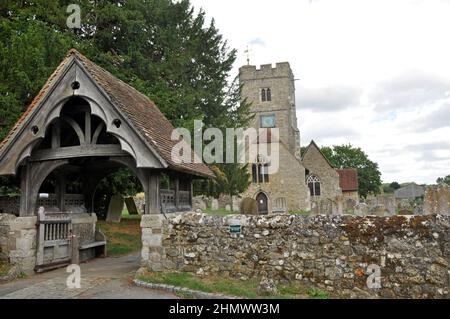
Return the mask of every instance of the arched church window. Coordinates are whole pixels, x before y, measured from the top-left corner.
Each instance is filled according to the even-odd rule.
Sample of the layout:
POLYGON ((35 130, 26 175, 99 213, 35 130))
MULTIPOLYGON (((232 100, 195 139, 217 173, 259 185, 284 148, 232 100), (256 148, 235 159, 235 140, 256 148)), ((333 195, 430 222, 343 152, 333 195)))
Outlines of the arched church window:
POLYGON ((257 163, 253 164, 252 165, 252 182, 255 183, 268 183, 269 181, 269 164, 267 163, 262 162, 261 158, 258 154, 258 158, 257 163))
POLYGON ((269 181, 269 166, 268 164, 264 164, 262 167, 262 170, 263 182, 268 183, 269 181))
POLYGON ((271 101, 271 92, 270 88, 267 88, 266 91, 266 99, 267 101, 271 101))
POLYGON ((258 181, 257 170, 257 166, 258 165, 254 164, 252 166, 252 181, 253 183, 257 183, 258 181))
POLYGON ((310 175, 307 179, 307 184, 310 191, 310 195, 313 196, 320 196, 321 194, 321 185, 320 180, 317 176, 313 175, 310 175))
POLYGON ((266 91, 267 90, 263 88, 262 90, 261 88, 261 101, 264 102, 267 100, 266 91))

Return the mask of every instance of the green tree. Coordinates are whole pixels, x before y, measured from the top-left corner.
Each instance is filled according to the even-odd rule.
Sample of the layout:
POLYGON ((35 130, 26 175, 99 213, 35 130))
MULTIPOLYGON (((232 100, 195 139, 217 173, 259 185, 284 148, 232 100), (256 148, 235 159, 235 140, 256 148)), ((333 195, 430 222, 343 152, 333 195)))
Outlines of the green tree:
POLYGON ((381 174, 379 170, 378 164, 370 160, 367 154, 360 148, 353 147, 352 145, 348 144, 349 145, 344 145, 329 147, 322 147, 321 149, 323 153, 334 167, 339 168, 356 168, 358 172, 359 190, 359 194, 364 198, 366 198, 368 194, 379 194, 382 183, 381 180, 381 174))
POLYGON ((397 182, 392 182, 392 184, 391 182, 389 186, 394 190, 394 191, 401 188, 401 185, 397 182))
POLYGON ((393 193, 398 189, 402 187, 401 186, 398 182, 393 182, 391 183, 386 183, 382 184, 382 188, 384 193, 392 194, 393 193))
POLYGON ((442 183, 450 185, 450 175, 446 175, 448 176, 442 177, 437 178, 436 182, 439 184, 444 184, 442 183))
POLYGON ((151 98, 175 127, 184 127, 193 130, 193 120, 203 120, 205 127, 230 127, 245 126, 250 117, 248 102, 241 103, 240 89, 236 81, 228 82, 237 51, 230 49, 215 25, 214 20, 207 23, 203 9, 196 13, 188 0, 173 1, 169 0, 56 0, 10 1, 0 2, 0 140, 4 138, 11 127, 27 107, 70 48, 76 48, 94 62, 103 67, 119 78, 128 83, 151 98), (73 3, 81 6, 81 28, 77 30, 67 29, 67 6, 73 3))

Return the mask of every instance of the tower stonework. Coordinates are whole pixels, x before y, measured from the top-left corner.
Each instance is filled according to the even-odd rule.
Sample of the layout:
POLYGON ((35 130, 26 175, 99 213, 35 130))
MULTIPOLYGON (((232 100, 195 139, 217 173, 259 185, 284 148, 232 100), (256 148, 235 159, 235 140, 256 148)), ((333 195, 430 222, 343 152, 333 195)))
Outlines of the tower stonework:
MULTIPOLYGON (((258 210, 259 214, 295 211, 310 210, 310 197, 305 178, 305 169, 301 162, 300 149, 300 137, 296 114, 294 76, 288 62, 278 63, 273 68, 271 64, 262 65, 258 68, 250 65, 241 67, 239 71, 239 79, 242 86, 242 97, 252 104, 252 111, 255 115, 249 126, 257 130, 261 128, 275 128, 279 130, 279 163, 278 170, 274 173, 267 173, 271 163, 258 159, 248 167, 252 181, 248 189, 240 197, 250 197, 257 201, 258 210)), ((269 138, 265 140, 258 138, 255 143, 270 149, 273 141, 269 138)))
POLYGON ((255 114, 253 121, 250 125, 255 128, 267 127, 263 122, 267 122, 274 121, 274 127, 279 128, 280 139, 288 148, 291 153, 300 159, 300 135, 297 123, 295 99, 295 93, 294 76, 292 71, 288 62, 280 62, 274 67, 270 64, 261 65, 258 70, 255 66, 247 65, 240 68, 239 76, 240 82, 243 86, 242 91, 242 96, 252 103, 252 110, 255 114), (267 98, 262 98, 265 93, 267 98))

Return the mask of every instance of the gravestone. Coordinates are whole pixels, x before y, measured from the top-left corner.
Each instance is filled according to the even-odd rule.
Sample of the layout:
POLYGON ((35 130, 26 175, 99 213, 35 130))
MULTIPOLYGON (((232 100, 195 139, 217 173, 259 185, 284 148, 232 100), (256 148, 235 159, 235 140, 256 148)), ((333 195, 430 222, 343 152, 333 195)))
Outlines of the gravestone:
POLYGON ((139 213, 137 207, 133 198, 134 197, 127 197, 129 198, 125 198, 125 202, 129 215, 138 215, 139 213))
POLYGON ((384 206, 386 210, 389 215, 395 215, 397 209, 396 200, 395 196, 389 195, 385 195, 381 197, 379 203, 380 204, 384 205, 384 206), (382 203, 381 201, 382 199, 382 203))
POLYGON ((354 211, 355 215, 360 216, 364 216, 368 215, 369 209, 368 205, 365 203, 359 203, 354 207, 354 211))
POLYGON ((219 208, 219 204, 218 200, 213 198, 211 201, 211 209, 214 210, 218 210, 219 208))
POLYGON ((203 211, 206 210, 207 206, 205 201, 203 197, 201 196, 197 196, 193 198, 193 208, 194 210, 199 209, 203 211))
POLYGON ((240 208, 240 204, 241 200, 238 196, 233 196, 232 199, 232 211, 237 212, 238 212, 240 208))
POLYGON ((320 201, 320 214, 327 215, 332 215, 333 213, 333 202, 329 199, 324 199, 320 201))
POLYGON ((385 216, 388 212, 384 205, 377 205, 372 208, 371 207, 370 212, 369 210, 370 215, 381 216, 385 216))
POLYGON ((257 201, 251 198, 243 198, 241 202, 240 213, 242 214, 253 215, 257 215, 257 201))
POLYGON ((426 189, 424 199, 423 210, 425 214, 443 214, 447 215, 450 214, 450 186, 444 184, 440 184, 436 186, 428 186, 426 189))
POLYGON ((349 198, 347 198, 344 202, 344 211, 353 211, 355 207, 357 204, 356 200, 349 198))
POLYGON ((227 211, 231 211, 231 207, 230 204, 226 204, 228 205, 225 205, 225 210, 227 211))
POLYGON ((124 205, 124 201, 122 196, 120 195, 113 195, 111 199, 109 204, 106 221, 111 222, 120 222, 121 220, 122 212, 124 205))

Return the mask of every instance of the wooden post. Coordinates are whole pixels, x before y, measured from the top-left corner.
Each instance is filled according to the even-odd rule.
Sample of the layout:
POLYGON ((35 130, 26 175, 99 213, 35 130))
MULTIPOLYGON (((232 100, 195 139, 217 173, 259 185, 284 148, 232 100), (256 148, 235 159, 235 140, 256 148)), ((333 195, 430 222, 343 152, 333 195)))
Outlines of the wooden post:
POLYGON ((147 175, 148 182, 148 186, 146 195, 145 206, 145 214, 157 214, 161 213, 160 198, 160 183, 159 178, 160 176, 158 172, 148 171, 148 177, 147 175))
POLYGON ((194 183, 193 179, 190 179, 189 184, 190 188, 189 186, 189 201, 191 209, 192 211, 193 205, 193 185, 194 183))
POLYGON ((86 111, 85 114, 85 142, 87 145, 91 144, 91 136, 92 138, 91 131, 91 115, 90 111, 86 111))
POLYGON ((58 206, 59 206, 61 212, 65 211, 65 203, 66 183, 66 177, 64 173, 60 172, 59 171, 56 175, 56 194, 58 202, 58 206))
POLYGON ((179 182, 179 176, 177 173, 175 176, 175 203, 176 209, 178 212, 180 204, 180 203, 179 182))
POLYGON ((33 215, 34 213, 35 212, 30 212, 30 198, 32 185, 31 184, 31 166, 28 162, 22 167, 21 172, 21 188, 20 207, 20 211, 19 213, 21 217, 33 215))
POLYGON ((58 121, 52 125, 52 136, 51 145, 52 149, 55 149, 60 147, 61 143, 61 137, 60 122, 58 121))

